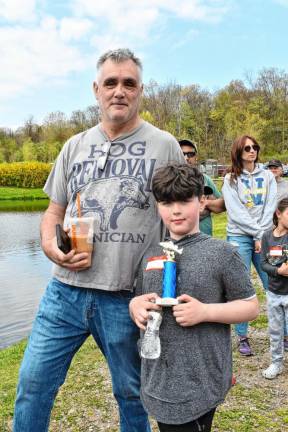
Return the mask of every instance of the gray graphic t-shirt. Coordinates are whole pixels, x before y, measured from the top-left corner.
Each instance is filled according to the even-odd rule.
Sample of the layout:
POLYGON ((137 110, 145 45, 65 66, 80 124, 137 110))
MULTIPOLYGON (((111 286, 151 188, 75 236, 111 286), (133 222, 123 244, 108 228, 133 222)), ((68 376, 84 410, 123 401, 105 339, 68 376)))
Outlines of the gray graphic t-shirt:
POLYGON ((178 143, 172 135, 157 128, 144 121, 138 128, 112 141, 107 138, 99 125, 75 136, 66 142, 60 153, 44 187, 44 191, 49 195, 50 199, 66 208, 64 226, 68 226, 70 217, 77 217, 77 194, 80 198, 81 216, 94 217, 94 247, 91 267, 85 271, 73 272, 56 265, 53 269, 53 275, 63 282, 76 286, 113 291, 122 290, 132 290, 140 261, 147 248, 158 243, 163 237, 164 232, 151 191, 151 181, 155 169, 173 161, 184 163, 184 158, 178 143))

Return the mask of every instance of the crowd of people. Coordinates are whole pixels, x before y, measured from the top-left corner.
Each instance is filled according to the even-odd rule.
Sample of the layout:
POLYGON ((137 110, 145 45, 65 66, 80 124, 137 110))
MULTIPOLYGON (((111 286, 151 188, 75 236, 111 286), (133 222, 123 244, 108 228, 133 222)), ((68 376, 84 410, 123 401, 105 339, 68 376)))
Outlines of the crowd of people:
POLYGON ((260 146, 252 136, 244 135, 234 141, 231 151, 231 171, 225 176, 222 191, 218 190, 212 179, 197 169, 198 145, 189 139, 176 140, 173 136, 141 119, 139 109, 143 89, 141 61, 128 48, 105 52, 99 59, 93 88, 101 113, 101 123, 68 139, 58 157, 44 188, 51 200, 41 224, 41 240, 43 251, 54 264, 53 273, 39 307, 20 369, 13 423, 14 432, 48 432, 51 411, 59 388, 64 382, 72 359, 88 336, 92 335, 107 361, 112 381, 113 393, 118 404, 120 432, 150 432, 148 414, 156 419, 160 431, 210 431, 217 406, 224 400, 232 381, 231 324, 236 324, 240 355, 252 355, 248 335, 248 322, 256 318, 259 308, 257 297, 249 275, 252 262, 267 293, 272 363, 263 373, 264 378, 273 379, 283 371, 284 350, 287 346, 288 285, 286 257, 288 253, 288 198, 287 183, 281 179, 281 161, 270 161, 267 171, 258 165, 260 146), (58 247, 55 234, 55 224, 63 225, 68 233, 69 218, 77 216, 77 208, 81 216, 94 216, 94 247, 91 267, 88 253, 72 250, 65 254, 58 247), (166 238, 183 252, 175 257, 177 272, 177 304, 171 307, 163 307, 156 303, 162 292, 163 251, 158 244, 166 238), (161 355, 154 359, 140 358, 139 348, 153 310, 161 314, 162 322, 159 331, 161 355), (220 213, 227 210, 227 242, 213 237, 211 213, 220 213))

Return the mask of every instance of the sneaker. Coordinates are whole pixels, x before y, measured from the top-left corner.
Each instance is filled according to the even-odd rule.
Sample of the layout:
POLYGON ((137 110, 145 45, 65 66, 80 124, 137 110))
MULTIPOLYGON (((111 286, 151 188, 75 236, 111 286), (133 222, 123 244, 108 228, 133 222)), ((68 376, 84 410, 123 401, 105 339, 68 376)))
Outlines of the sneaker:
POLYGON ((281 364, 272 363, 267 369, 262 372, 262 376, 267 379, 273 379, 277 377, 278 375, 282 373, 283 369, 283 365, 281 364))
POLYGON ((288 339, 284 339, 284 350, 287 351, 288 351, 288 339))
POLYGON ((253 355, 252 352, 249 342, 247 337, 240 337, 238 343, 238 350, 241 355, 245 356, 249 356, 253 355))

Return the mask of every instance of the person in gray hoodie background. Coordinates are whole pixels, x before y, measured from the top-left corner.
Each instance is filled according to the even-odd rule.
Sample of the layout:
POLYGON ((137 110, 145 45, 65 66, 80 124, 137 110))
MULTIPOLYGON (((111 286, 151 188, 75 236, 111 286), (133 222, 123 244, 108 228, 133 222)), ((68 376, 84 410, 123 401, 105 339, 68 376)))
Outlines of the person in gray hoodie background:
MULTIPOLYGON (((231 172, 225 175, 222 191, 227 211, 227 241, 237 247, 239 253, 243 260, 248 271, 250 272, 252 262, 256 269, 265 290, 268 288, 268 275, 262 270, 260 262, 261 244, 261 238, 265 231, 272 228, 273 213, 276 207, 277 186, 273 174, 268 170, 266 170, 257 163, 259 155, 260 147, 256 140, 252 136, 242 135, 234 141, 231 151, 231 172)), ((235 329, 238 336, 238 348, 241 355, 248 356, 253 354, 248 339, 248 321, 235 325, 235 329)))

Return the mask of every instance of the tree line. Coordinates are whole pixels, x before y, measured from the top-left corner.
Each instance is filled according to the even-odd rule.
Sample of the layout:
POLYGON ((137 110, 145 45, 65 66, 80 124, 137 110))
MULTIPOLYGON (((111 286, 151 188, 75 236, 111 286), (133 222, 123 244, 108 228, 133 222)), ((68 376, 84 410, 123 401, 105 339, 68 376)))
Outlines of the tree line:
MULTIPOLYGON (((213 92, 203 89, 197 84, 183 86, 176 83, 161 85, 155 81, 151 81, 146 85, 141 105, 141 117, 158 127, 168 131, 178 138, 188 138, 194 140, 198 145, 201 159, 212 158, 224 163, 229 161, 231 144, 236 137, 242 134, 246 134, 254 136, 261 146, 262 159, 278 158, 285 162, 288 157, 288 75, 285 71, 274 68, 264 68, 254 78, 252 74, 246 73, 244 80, 233 80, 225 87, 213 92)), ((63 112, 54 112, 47 115, 42 124, 37 124, 32 117, 27 120, 24 125, 15 131, 5 128, 0 128, 0 162, 11 162, 30 161, 53 162, 57 156, 65 141, 71 136, 95 125, 100 121, 99 106, 93 105, 82 111, 78 110, 73 112, 69 118, 63 112)))

